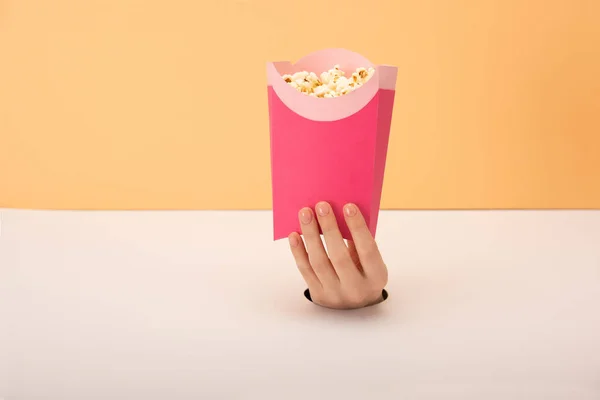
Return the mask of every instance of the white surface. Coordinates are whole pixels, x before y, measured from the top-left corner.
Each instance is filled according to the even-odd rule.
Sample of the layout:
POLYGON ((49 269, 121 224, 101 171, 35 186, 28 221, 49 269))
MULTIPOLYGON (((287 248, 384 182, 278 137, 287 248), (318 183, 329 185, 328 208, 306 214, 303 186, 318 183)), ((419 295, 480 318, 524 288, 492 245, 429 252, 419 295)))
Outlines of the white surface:
POLYGON ((304 286, 284 242, 272 243, 269 212, 43 212, 0 210, 0 397, 5 400, 184 399, 443 399, 536 399, 595 400, 600 399, 600 212, 383 212, 377 239, 390 269, 389 300, 377 307, 351 312, 330 311, 312 305, 301 296, 304 286))

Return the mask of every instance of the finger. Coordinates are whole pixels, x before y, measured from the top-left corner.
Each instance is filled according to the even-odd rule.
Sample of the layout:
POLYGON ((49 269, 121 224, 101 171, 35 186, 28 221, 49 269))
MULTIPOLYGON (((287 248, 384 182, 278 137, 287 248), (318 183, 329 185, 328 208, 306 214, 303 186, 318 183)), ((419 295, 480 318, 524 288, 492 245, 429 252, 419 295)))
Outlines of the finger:
POLYGON ((322 242, 317 222, 313 212, 310 208, 305 208, 300 211, 299 216, 302 233, 303 234, 309 261, 319 280, 324 285, 334 282, 339 280, 330 262, 322 242))
POLYGON ((361 276, 360 275, 350 256, 349 252, 340 231, 334 214, 330 205, 326 202, 319 202, 316 207, 318 221, 326 243, 329 259, 340 279, 350 279, 361 276))
POLYGON ((355 204, 347 204, 344 208, 345 219, 351 233, 361 265, 366 275, 378 272, 384 264, 380 253, 376 243, 371 233, 366 224, 361 212, 355 204))
POLYGON ((349 253, 352 260, 362 275, 363 272, 362 267, 360 263, 360 260, 357 253, 356 247, 353 241, 348 239, 347 244, 349 253))
POLYGON ((290 248, 298 268, 305 281, 310 291, 321 287, 321 283, 311 266, 309 260, 303 241, 299 234, 293 232, 289 237, 290 248))

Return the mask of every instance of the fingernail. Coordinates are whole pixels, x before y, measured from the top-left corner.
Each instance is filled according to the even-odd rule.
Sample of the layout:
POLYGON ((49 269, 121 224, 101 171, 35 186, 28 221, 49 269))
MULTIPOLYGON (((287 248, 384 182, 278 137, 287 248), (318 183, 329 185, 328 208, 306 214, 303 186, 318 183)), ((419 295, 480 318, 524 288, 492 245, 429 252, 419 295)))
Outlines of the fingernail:
POLYGON ((357 213, 357 209, 355 205, 351 204, 347 204, 344 208, 345 212, 348 217, 352 217, 356 215, 357 213))
POLYGON ((300 219, 303 224, 310 224, 312 220, 312 213, 310 209, 306 208, 300 211, 300 219))
POLYGON ((289 242, 292 247, 297 247, 299 244, 298 236, 295 234, 291 234, 289 238, 289 242))
POLYGON ((330 208, 328 204, 324 202, 321 202, 317 204, 317 210, 318 214, 322 217, 324 217, 328 215, 330 211, 330 208))

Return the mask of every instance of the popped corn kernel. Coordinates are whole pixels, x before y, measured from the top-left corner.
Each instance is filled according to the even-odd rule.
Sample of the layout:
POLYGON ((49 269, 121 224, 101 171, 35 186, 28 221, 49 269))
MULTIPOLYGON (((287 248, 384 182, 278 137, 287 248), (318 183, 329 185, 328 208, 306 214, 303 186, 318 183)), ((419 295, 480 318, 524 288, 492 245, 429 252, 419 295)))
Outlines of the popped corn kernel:
POLYGON ((324 84, 328 84, 331 78, 328 72, 322 72, 320 76, 320 81, 324 84))
POLYGON ((366 68, 358 68, 357 71, 357 73, 360 79, 364 79, 368 76, 368 72, 366 68))
POLYGON ((311 72, 306 78, 306 80, 314 85, 316 85, 320 83, 319 81, 319 77, 313 72, 311 72))
POLYGON ((322 97, 327 93, 329 92, 329 88, 327 86, 323 85, 319 86, 314 89, 314 94, 318 97, 322 97))
POLYGON ((293 74, 292 79, 296 81, 299 80, 304 80, 309 73, 305 71, 300 71, 302 72, 295 72, 297 73, 293 74))

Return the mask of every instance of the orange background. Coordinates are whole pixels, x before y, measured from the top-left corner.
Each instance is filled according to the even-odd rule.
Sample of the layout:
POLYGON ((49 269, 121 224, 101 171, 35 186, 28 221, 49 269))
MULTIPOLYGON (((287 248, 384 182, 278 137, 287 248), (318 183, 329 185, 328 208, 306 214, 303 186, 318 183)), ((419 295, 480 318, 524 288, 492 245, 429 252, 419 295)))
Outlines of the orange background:
POLYGON ((263 209, 271 207, 265 65, 268 60, 293 60, 319 48, 344 47, 363 54, 375 62, 400 66, 396 103, 382 208, 600 208, 600 0, 373 0, 364 2, 308 0, 289 2, 281 0, 148 1, 134 0, 0 0, 0 207, 47 208, 263 209))

